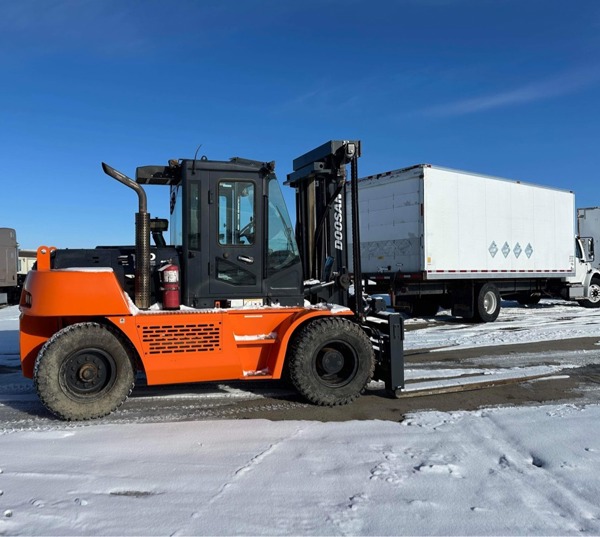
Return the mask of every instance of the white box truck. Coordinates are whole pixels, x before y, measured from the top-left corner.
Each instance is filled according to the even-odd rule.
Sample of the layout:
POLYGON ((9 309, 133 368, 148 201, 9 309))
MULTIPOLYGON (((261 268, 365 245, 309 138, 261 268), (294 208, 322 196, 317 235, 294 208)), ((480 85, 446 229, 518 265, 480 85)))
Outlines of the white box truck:
MULTIPOLYGON (((581 208, 577 210, 577 216, 578 234, 582 241, 591 241, 592 245, 598 246, 600 239, 600 207, 590 207, 588 208, 581 208)), ((600 255, 593 257, 592 266, 596 269, 600 269, 600 255)))
POLYGON ((417 315, 434 315, 441 306, 451 308, 454 315, 482 322, 493 322, 500 312, 501 298, 516 299, 525 304, 535 304, 545 295, 574 300, 587 307, 600 307, 600 273, 590 265, 591 242, 583 242, 576 238, 574 193, 567 191, 428 165, 417 165, 364 178, 358 181, 360 225, 361 260, 368 293, 389 293, 392 307, 417 315))

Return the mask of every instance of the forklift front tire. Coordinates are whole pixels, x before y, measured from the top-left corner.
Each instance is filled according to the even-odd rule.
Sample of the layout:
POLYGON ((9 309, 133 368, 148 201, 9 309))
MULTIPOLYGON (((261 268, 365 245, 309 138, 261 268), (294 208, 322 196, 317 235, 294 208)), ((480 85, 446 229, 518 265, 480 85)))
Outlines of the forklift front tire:
POLYGON ((360 326, 348 319, 332 317, 315 319, 302 327, 294 337, 288 353, 288 367, 292 383, 301 395, 314 404, 325 406, 331 406, 347 404, 359 396, 373 376, 374 368, 374 352, 369 338, 360 326))
POLYGON ((44 344, 36 360, 34 371, 34 383, 39 396, 46 408, 61 419, 70 420, 84 420, 97 418, 108 415, 119 407, 126 399, 133 389, 135 378, 134 362, 132 354, 123 338, 115 329, 93 322, 85 322, 71 325, 59 331, 44 344))

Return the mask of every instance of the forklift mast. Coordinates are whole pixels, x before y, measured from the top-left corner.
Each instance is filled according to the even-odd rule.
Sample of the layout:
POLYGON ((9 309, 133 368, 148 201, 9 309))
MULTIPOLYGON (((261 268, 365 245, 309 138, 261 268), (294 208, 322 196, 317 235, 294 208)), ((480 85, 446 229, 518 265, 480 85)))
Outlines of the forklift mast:
POLYGON ((353 265, 354 297, 362 296, 362 285, 360 265, 359 230, 357 196, 357 160, 360 156, 360 141, 333 141, 328 142, 301 156, 293 161, 293 173, 289 174, 286 184, 296 189, 296 236, 301 256, 304 278, 306 282, 305 294, 311 303, 322 301, 352 308, 360 321, 363 316, 361 309, 356 305, 362 302, 354 300, 350 294, 351 280, 349 270, 348 232, 351 234, 354 250, 352 254, 353 265), (351 189, 352 210, 350 222, 346 222, 349 212, 346 207, 348 187, 351 189), (347 182, 346 166, 351 163, 351 184, 347 182))

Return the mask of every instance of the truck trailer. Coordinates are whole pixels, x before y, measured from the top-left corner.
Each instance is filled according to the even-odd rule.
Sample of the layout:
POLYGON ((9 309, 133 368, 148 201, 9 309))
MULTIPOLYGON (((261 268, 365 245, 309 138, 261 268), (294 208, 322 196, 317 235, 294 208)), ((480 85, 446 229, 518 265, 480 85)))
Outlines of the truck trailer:
POLYGON ((424 164, 362 178, 358 181, 360 221, 360 240, 363 275, 368 283, 367 292, 388 294, 392 308, 415 315, 434 315, 440 307, 451 308, 453 315, 478 322, 493 322, 501 310, 501 299, 515 299, 524 304, 536 304, 543 295, 574 300, 587 307, 600 307, 600 273, 591 264, 593 257, 593 240, 576 238, 574 192, 424 164))
POLYGON ((0 228, 0 305, 5 305, 9 303, 14 303, 18 296, 17 255, 17 243, 15 230, 11 228, 0 228))

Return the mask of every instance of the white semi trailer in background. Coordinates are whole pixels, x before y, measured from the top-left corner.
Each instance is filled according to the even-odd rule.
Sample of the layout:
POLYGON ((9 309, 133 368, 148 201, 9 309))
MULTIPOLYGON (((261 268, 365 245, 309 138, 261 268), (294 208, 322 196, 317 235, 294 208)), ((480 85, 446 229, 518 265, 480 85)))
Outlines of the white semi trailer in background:
POLYGON ((576 238, 574 193, 567 191, 428 165, 417 165, 364 178, 359 181, 360 234, 362 267, 369 293, 387 293, 394 308, 418 315, 434 315, 440 306, 451 308, 453 315, 481 322, 493 322, 500 312, 501 298, 515 299, 524 304, 536 304, 543 295, 577 301, 585 307, 600 307, 600 272, 592 267, 593 241, 576 238))
POLYGON ((0 305, 14 302, 18 293, 18 278, 17 274, 18 266, 18 255, 16 233, 14 229, 10 228, 0 228, 0 305))

